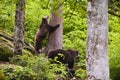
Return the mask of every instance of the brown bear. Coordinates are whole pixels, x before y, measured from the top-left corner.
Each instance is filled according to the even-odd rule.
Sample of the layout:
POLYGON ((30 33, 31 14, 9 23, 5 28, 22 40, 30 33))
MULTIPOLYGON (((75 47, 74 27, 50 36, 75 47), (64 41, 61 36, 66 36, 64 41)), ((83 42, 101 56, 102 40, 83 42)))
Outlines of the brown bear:
POLYGON ((68 64, 68 68, 71 69, 73 68, 75 60, 78 56, 78 51, 74 50, 69 50, 55 49, 57 50, 53 50, 51 51, 47 54, 48 58, 55 59, 53 58, 57 57, 57 61, 58 61, 64 64, 68 64))
POLYGON ((43 41, 46 37, 49 32, 53 32, 55 30, 59 27, 59 24, 58 24, 54 26, 49 25, 47 19, 48 21, 48 17, 44 17, 46 18, 42 18, 42 21, 37 32, 36 32, 34 44, 34 47, 38 54, 39 52, 39 50, 42 49, 42 43, 43 41))

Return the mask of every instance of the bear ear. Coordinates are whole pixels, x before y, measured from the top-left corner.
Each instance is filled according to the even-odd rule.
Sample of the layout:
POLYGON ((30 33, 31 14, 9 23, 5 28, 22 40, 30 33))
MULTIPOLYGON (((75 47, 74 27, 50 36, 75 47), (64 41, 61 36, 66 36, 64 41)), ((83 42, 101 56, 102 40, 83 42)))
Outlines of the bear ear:
POLYGON ((42 23, 46 23, 48 21, 44 18, 42 18, 42 23))
POLYGON ((49 22, 47 21, 49 17, 50 16, 45 16, 42 18, 42 22, 46 24, 49 22))
POLYGON ((48 19, 49 17, 50 16, 45 16, 42 18, 48 19))
POLYGON ((43 19, 47 21, 49 17, 50 16, 45 16, 41 19, 43 19))

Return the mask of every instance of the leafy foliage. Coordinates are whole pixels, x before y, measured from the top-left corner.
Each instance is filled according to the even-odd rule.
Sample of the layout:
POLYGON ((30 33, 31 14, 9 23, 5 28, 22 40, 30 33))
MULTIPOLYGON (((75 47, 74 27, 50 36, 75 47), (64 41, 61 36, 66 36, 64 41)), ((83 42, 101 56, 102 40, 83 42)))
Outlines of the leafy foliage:
POLYGON ((109 19, 110 17, 109 24, 109 31, 110 29, 109 36, 109 59, 110 71, 110 75, 111 79, 116 80, 120 79, 120 75, 118 74, 120 74, 119 69, 120 71, 120 56, 119 58, 120 54, 120 43, 119 45, 120 41, 120 35, 119 37, 120 33, 119 34, 120 30, 119 27, 120 29, 120 18, 110 16, 109 19))
MULTIPOLYGON (((67 69, 65 68, 66 67, 60 64, 51 64, 50 61, 47 58, 46 59, 44 55, 39 55, 39 56, 31 56, 30 58, 29 56, 25 55, 24 56, 17 56, 12 59, 11 62, 13 63, 20 66, 23 66, 23 70, 24 70, 24 68, 26 68, 26 72, 25 71, 21 72, 22 70, 20 69, 21 71, 17 71, 20 72, 19 75, 24 75, 25 76, 25 74, 26 74, 26 76, 28 76, 28 78, 30 78, 29 74, 26 74, 28 70, 28 73, 30 73, 31 74, 31 72, 34 73, 35 77, 37 80, 51 80, 56 78, 62 77, 62 78, 65 78, 66 72, 65 70, 67 69), (61 74, 55 74, 56 71, 60 71, 61 72, 61 74), (29 72, 29 71, 31 71, 29 72), (23 72, 24 72, 24 73, 23 72)), ((18 74, 15 72, 14 74, 18 74)), ((34 78, 34 76, 32 78, 34 78)), ((21 78, 19 77, 19 78, 21 78)), ((19 69, 18 70, 19 70, 19 69)), ((17 75, 18 76, 18 75, 17 75)), ((29 80, 29 79, 28 79, 29 80)))
POLYGON ((78 78, 83 79, 87 77, 86 74, 86 70, 80 69, 78 69, 75 74, 76 74, 76 77, 80 77, 78 78))
POLYGON ((120 6, 119 8, 120 4, 120 1, 118 0, 109 0, 108 4, 109 2, 108 8, 109 6, 108 12, 111 14, 120 18, 120 6))
POLYGON ((0 80, 6 80, 6 78, 3 72, 1 70, 0 72, 0 80))
POLYGON ((10 66, 6 66, 2 69, 7 79, 8 80, 14 80, 12 79, 17 80, 36 80, 34 78, 36 77, 35 73, 30 69, 26 67, 17 66, 13 66, 15 67, 8 65, 10 66))
POLYGON ((9 30, 12 31, 13 31, 14 19, 14 14, 15 6, 13 5, 14 3, 14 1, 10 0, 1 0, 0 3, 1 7, 0 5, 0 23, 1 21, 0 26, 1 27, 5 30, 8 30, 9 32, 9 30), (6 28, 7 28, 8 29, 6 29, 6 28))
MULTIPOLYGON (((74 65, 80 66, 80 70, 79 68, 76 72, 76 76, 82 79, 86 77, 85 59, 86 39, 87 28, 86 25, 86 8, 87 0, 57 0, 55 1, 60 1, 62 6, 63 12, 63 49, 74 49, 79 50, 80 58, 76 64, 74 65)), ((4 71, 6 76, 10 78, 10 77, 20 79, 22 75, 28 79, 32 76, 33 80, 36 78, 40 79, 41 78, 50 80, 57 77, 63 77, 63 79, 65 74, 66 74, 65 68, 63 65, 51 64, 50 63, 47 59, 41 56, 27 56, 26 55, 22 56, 14 57, 13 60, 14 64, 19 65, 19 67, 15 68, 14 69, 12 65, 12 68, 7 66, 6 69, 2 70, 4 71), (56 75, 53 73, 57 70, 62 72, 62 74, 58 75, 56 75), (27 74, 27 78, 26 76, 27 74)), ((41 19, 43 16, 50 15, 50 7, 52 4, 54 9, 55 8, 60 7, 59 2, 54 3, 54 4, 49 1, 51 0, 27 0, 25 12, 25 40, 33 45, 34 41, 34 36, 38 28, 41 21, 41 19)), ((113 15, 109 15, 109 57, 110 71, 110 75, 112 80, 118 80, 120 76, 119 77, 120 65, 120 44, 119 46, 120 40, 120 36, 119 38, 120 32, 120 18, 118 17, 114 17, 113 15)), ((14 27, 15 3, 16 0, 1 0, 0 3, 0 28, 1 30, 9 32, 13 32, 14 27)), ((120 2, 117 0, 109 0, 109 11, 119 15, 119 4, 120 2)), ((1 51, 3 50, 0 50, 0 54, 2 54, 1 51)), ((3 55, 5 55, 4 52, 3 55)))

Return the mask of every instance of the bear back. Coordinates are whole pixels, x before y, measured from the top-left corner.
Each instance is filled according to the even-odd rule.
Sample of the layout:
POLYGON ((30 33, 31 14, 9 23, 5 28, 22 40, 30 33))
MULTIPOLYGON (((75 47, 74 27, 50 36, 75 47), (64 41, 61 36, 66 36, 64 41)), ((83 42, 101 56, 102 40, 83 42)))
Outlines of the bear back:
POLYGON ((57 50, 53 50, 49 52, 47 56, 48 56, 48 58, 54 59, 56 57, 59 59, 56 59, 64 64, 68 64, 68 68, 73 68, 75 60, 75 59, 78 55, 78 51, 74 50, 68 50, 56 49, 57 50), (64 55, 62 57, 58 55, 60 54, 64 55))

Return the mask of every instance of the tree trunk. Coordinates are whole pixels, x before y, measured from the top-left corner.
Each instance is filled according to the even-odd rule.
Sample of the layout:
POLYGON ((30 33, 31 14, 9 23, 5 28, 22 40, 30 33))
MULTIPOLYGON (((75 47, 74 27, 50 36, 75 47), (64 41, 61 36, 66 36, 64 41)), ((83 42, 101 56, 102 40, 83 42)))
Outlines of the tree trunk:
POLYGON ((51 12, 50 19, 50 23, 49 24, 53 26, 57 24, 61 24, 60 25, 53 33, 49 33, 49 37, 48 44, 44 51, 44 53, 46 53, 47 54, 49 50, 58 49, 62 49, 62 37, 63 33, 62 24, 62 11, 59 7, 59 9, 55 10, 57 11, 51 12))
POLYGON ((86 55, 86 61, 87 59, 86 65, 88 77, 88 80, 109 80, 109 73, 108 56, 108 11, 107 13, 108 9, 108 0, 88 0, 87 15, 87 23, 88 25, 87 32, 88 30, 87 34, 87 38, 86 55))
POLYGON ((14 54, 17 55, 22 55, 23 54, 22 51, 24 44, 24 22, 25 8, 25 0, 17 0, 16 6, 16 10, 15 13, 16 11, 15 17, 15 21, 14 34, 14 54))

